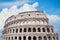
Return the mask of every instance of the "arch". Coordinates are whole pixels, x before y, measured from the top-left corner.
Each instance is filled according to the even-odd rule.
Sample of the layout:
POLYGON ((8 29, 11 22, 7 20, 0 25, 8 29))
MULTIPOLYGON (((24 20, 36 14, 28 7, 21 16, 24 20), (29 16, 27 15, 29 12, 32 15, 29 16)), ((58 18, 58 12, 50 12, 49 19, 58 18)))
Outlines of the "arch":
POLYGON ((13 36, 11 39, 13 40, 13 36))
POLYGON ((27 22, 24 22, 24 24, 27 24, 27 22))
POLYGON ((48 37, 44 36, 44 40, 47 40, 47 38, 48 37))
POLYGON ((33 40, 36 40, 36 36, 35 37, 34 35, 33 40))
POLYGON ((15 36, 15 40, 17 40, 17 36, 15 36))
POLYGON ((18 29, 16 29, 16 33, 18 33, 18 29))
POLYGON ((53 40, 55 40, 55 37, 53 37, 53 40))
POLYGON ((48 40, 52 40, 50 36, 49 35, 48 40))
POLYGON ((21 40, 21 37, 19 35, 19 40, 21 40))
POLYGON ((38 32, 41 32, 41 30, 42 29, 38 28, 38 32))
POLYGON ((15 30, 13 28, 13 34, 15 30))
POLYGON ((42 37, 40 36, 39 35, 38 40, 42 40, 42 37))
POLYGON ((47 28, 47 32, 50 32, 50 30, 51 29, 47 28))
POLYGON ((22 32, 22 28, 20 28, 20 32, 22 32))
POLYGON ((43 21, 41 19, 40 24, 41 25, 43 25, 43 21))
POLYGON ((26 32, 26 28, 24 28, 24 32, 26 32))
POLYGON ((45 28, 42 28, 42 31, 45 32, 45 28))
POLYGON ((47 22, 44 22, 44 25, 47 25, 47 22))
POLYGON ((31 28, 28 28, 28 32, 31 32, 31 28))
POLYGON ((21 22, 21 25, 23 25, 23 22, 21 22))
POLYGON ((28 21, 29 26, 31 23, 31 21, 28 21))
POLYGON ((30 37, 29 35, 28 40, 31 40, 31 36, 30 37))
POLYGON ((36 22, 34 21, 32 21, 32 25, 35 25, 36 22))
POLYGON ((10 40, 10 37, 7 39, 10 40))
POLYGON ((10 28, 10 32, 11 34, 11 30, 10 28))
POLYGON ((36 24, 39 25, 39 21, 36 21, 36 24))
POLYGON ((33 28, 33 32, 36 32, 36 28, 33 28))
POLYGON ((23 40, 26 40, 26 36, 25 37, 24 35, 23 40))

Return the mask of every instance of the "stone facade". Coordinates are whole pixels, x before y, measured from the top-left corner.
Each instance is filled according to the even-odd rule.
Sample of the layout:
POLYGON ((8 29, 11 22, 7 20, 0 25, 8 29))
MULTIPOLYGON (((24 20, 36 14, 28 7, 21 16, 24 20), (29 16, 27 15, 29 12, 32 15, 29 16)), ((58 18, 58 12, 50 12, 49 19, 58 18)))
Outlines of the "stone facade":
POLYGON ((54 31, 53 26, 49 24, 49 20, 48 19, 44 13, 45 12, 40 11, 42 12, 38 11, 30 11, 26 12, 22 12, 17 15, 13 15, 6 20, 5 23, 3 33, 3 40, 58 40, 58 36, 54 31))

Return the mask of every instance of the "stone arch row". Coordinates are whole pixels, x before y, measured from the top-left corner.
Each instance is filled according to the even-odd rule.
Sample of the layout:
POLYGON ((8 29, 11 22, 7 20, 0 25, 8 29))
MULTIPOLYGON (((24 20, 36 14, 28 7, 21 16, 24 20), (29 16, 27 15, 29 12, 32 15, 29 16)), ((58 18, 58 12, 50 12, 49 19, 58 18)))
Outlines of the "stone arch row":
POLYGON ((30 16, 35 17, 33 16, 37 17, 36 16, 40 18, 45 18, 45 16, 41 15, 43 16, 40 16, 40 12, 39 14, 34 14, 34 16, 31 14, 24 15, 24 14, 16 16, 17 17, 13 16, 12 16, 6 20, 6 22, 16 19, 18 19, 20 16, 20 18, 25 17, 28 15, 28 17, 32 17, 30 16))
POLYGON ((13 33, 17 33, 28 32, 48 32, 49 34, 49 32, 53 33, 54 32, 52 28, 48 28, 42 27, 44 28, 40 27, 36 28, 35 27, 31 28, 30 27, 28 28, 12 28, 5 30, 4 30, 3 34, 13 33))
POLYGON ((58 37, 54 37, 48 36, 49 37, 43 36, 45 37, 39 36, 40 37, 32 36, 34 37, 30 36, 21 36, 23 37, 19 36, 15 36, 13 37, 7 37, 4 39, 9 40, 58 40, 58 37))
POLYGON ((19 22, 21 21, 15 21, 8 23, 5 27, 16 25, 48 25, 48 22, 46 21, 41 21, 43 20, 39 21, 36 20, 36 21, 31 20, 33 21, 29 20, 31 21, 25 21, 19 22))

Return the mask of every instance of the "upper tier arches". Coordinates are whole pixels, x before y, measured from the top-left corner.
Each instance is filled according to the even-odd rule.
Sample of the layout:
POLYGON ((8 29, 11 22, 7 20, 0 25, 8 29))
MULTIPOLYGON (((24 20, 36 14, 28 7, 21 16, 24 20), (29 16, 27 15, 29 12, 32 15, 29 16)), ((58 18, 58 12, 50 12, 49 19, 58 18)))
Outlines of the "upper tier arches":
POLYGON ((13 15, 8 18, 5 22, 5 24, 6 24, 11 21, 13 21, 18 19, 22 20, 20 19, 24 19, 35 18, 43 18, 47 19, 46 14, 45 16, 44 12, 40 11, 42 12, 38 11, 29 11, 27 12, 22 12, 16 15, 13 15))

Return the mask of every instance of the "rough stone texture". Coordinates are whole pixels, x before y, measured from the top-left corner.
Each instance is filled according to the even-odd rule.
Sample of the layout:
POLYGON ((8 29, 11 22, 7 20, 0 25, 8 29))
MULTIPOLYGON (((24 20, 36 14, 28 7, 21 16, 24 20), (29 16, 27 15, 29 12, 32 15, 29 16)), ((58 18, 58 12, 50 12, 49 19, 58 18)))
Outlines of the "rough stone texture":
POLYGON ((47 40, 49 40, 49 38, 48 37, 50 37, 50 40, 58 40, 58 35, 54 32, 53 26, 49 24, 49 21, 45 14, 44 14, 44 12, 40 12, 40 11, 28 11, 28 12, 23 12, 18 14, 18 15, 14 15, 10 17, 5 21, 4 30, 3 30, 3 40, 25 40, 24 38, 24 35, 26 37, 26 40, 28 40, 28 37, 31 37, 31 40, 35 40, 35 38, 33 39, 33 37, 36 37, 36 40, 41 40, 41 39, 39 39, 39 35, 42 38, 42 40, 46 40, 46 39, 44 39, 45 36, 47 38, 47 40), (38 32, 38 28, 41 28, 39 29, 40 30, 40 32, 38 32), (43 32, 43 27, 45 32, 43 32), (24 28, 26 32, 24 32, 24 28), (31 30, 28 30, 30 28, 31 30), (31 32, 28 32, 28 31, 31 31, 31 32), (18 38, 21 37, 21 39, 18 38), (20 32, 22 30, 22 32, 20 32), (34 30, 35 32, 33 32, 34 30), (47 30, 48 27, 48 30, 47 30), (16 38, 16 37, 18 37, 16 38), (21 29, 21 30, 20 30, 21 29), (36 31, 35 30, 36 30, 36 31), (49 32, 48 32, 49 31, 49 32), (54 38, 54 39, 53 39, 54 38))

